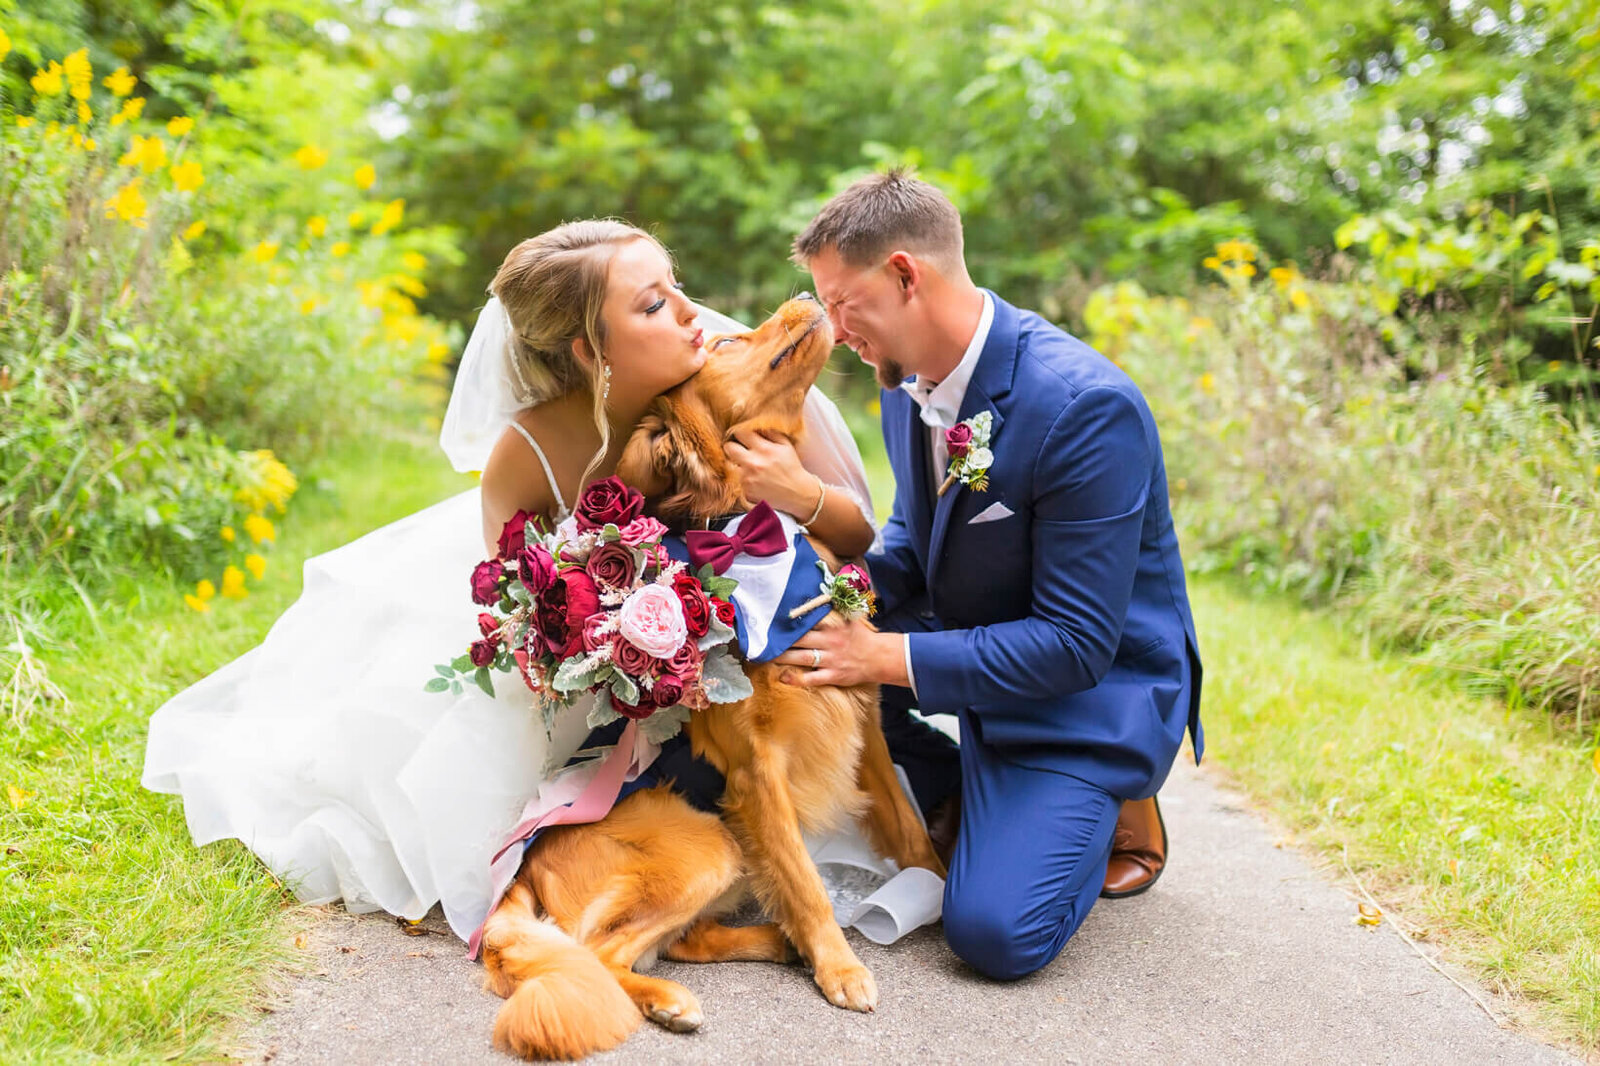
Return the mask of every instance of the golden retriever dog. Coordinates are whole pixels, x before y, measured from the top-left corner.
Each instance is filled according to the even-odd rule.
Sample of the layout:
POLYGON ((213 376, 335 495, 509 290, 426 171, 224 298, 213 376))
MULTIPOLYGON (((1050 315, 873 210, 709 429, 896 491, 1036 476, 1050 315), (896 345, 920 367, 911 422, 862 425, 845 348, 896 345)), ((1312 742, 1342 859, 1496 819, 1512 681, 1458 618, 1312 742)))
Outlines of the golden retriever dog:
MULTIPOLYGON (((778 666, 746 665, 754 693, 742 702, 696 711, 686 727, 693 751, 726 777, 720 817, 696 809, 666 786, 633 792, 596 824, 549 828, 530 846, 514 884, 487 921, 482 945, 487 988, 506 998, 493 1032, 497 1045, 526 1058, 575 1058, 616 1046, 646 1017, 674 1031, 693 1031, 703 1020, 698 999, 680 984, 634 971, 660 955, 685 962, 804 959, 827 1000, 843 1008, 871 1012, 879 995, 872 976, 848 945, 802 839, 802 830, 825 831, 856 818, 876 850, 900 864, 945 872, 916 813, 899 786, 880 725, 877 686, 806 689, 781 683, 778 666), (751 892, 776 923, 732 928, 718 919, 751 892)), ((821 305, 807 295, 790 301, 752 332, 709 338, 710 356, 698 375, 660 398, 627 444, 618 473, 645 494, 653 514, 678 529, 751 508, 722 447, 739 428, 799 438, 803 398, 832 350, 832 333, 821 305)), ((822 625, 843 624, 830 614, 822 625)))

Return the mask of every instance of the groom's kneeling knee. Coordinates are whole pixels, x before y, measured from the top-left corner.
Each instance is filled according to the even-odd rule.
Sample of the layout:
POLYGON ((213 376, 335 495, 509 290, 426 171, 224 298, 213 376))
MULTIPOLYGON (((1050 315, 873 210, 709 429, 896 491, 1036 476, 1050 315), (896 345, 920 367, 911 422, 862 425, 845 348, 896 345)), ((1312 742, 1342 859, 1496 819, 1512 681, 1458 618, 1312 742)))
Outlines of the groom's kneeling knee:
POLYGON ((957 898, 946 900, 943 917, 945 937, 954 954, 986 976, 998 980, 1015 980, 1039 970, 1053 960, 1079 923, 1069 918, 1070 927, 1030 927, 994 905, 994 900, 957 898))

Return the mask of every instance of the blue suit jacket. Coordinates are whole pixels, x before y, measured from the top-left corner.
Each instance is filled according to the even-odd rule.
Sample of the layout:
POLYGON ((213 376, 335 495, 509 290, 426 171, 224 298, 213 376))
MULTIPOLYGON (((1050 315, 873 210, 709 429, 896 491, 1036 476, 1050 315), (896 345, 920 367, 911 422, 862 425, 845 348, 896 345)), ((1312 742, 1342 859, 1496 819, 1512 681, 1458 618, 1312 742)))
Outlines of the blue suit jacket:
POLYGON ((909 606, 930 607, 943 629, 908 634, 920 710, 929 713, 964 711, 979 739, 1018 764, 1073 774, 1125 799, 1151 796, 1166 779, 1187 726, 1198 758, 1204 746, 1199 717, 1201 663, 1170 506, 1157 427, 1137 386, 1109 360, 1032 312, 1020 311, 995 296, 993 323, 959 412, 962 420, 988 409, 993 415, 989 485, 982 493, 956 483, 941 499, 934 492, 925 427, 915 401, 900 388, 882 393, 882 428, 897 487, 892 517, 883 529, 883 548, 867 559, 886 612, 909 606), (1014 512, 1001 520, 969 525, 972 518, 998 501, 1014 512))

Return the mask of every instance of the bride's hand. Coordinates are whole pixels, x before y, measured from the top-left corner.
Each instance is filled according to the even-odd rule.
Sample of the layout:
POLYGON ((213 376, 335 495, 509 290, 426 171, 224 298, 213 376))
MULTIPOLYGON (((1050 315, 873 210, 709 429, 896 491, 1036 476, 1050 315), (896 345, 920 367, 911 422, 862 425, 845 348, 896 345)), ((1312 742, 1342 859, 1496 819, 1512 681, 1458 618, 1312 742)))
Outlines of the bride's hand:
POLYGON ((725 444, 725 454, 739 471, 745 497, 753 503, 764 501, 802 521, 815 511, 821 491, 819 480, 802 466, 794 445, 786 439, 773 439, 751 430, 738 430, 734 440, 725 444))

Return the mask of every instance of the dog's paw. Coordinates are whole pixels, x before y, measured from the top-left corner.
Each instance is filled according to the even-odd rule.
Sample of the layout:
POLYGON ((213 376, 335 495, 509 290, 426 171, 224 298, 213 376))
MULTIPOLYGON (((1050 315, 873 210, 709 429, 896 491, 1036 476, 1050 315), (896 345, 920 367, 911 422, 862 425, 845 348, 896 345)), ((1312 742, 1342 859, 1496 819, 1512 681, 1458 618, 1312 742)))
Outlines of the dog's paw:
POLYGON ((878 992, 875 981, 869 970, 858 962, 853 961, 848 964, 816 968, 815 981, 828 1000, 838 1007, 863 1012, 874 1012, 878 999, 878 992))
POLYGON ((639 1004, 644 1015, 653 1022, 673 1032, 689 1032, 698 1029, 703 1024, 703 1011, 696 997, 686 989, 679 986, 669 995, 657 995, 639 1004))

